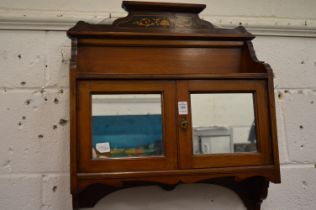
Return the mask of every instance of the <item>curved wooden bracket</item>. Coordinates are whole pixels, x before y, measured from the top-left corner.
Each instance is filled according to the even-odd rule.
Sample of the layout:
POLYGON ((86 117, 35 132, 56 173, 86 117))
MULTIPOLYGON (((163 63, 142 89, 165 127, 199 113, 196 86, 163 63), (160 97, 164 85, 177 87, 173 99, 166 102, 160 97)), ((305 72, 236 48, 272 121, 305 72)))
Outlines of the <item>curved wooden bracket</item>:
MULTIPOLYGON (((219 178, 200 181, 199 183, 216 184, 230 189, 237 193, 242 200, 244 204, 248 210, 260 210, 261 202, 266 198, 269 184, 269 180, 264 177, 252 177, 239 182, 233 177, 225 177, 223 178, 219 178)), ((93 184, 89 186, 77 194, 73 196, 74 209, 81 208, 90 208, 94 206, 100 200, 107 195, 113 192, 123 189, 140 186, 146 186, 155 185, 160 187, 165 190, 173 190, 177 185, 182 184, 179 182, 173 185, 154 182, 128 181, 122 181, 121 187, 114 187, 109 185, 101 184, 93 184)))
POLYGON ((166 184, 154 182, 130 181, 122 181, 122 186, 120 187, 115 187, 108 185, 97 183, 98 184, 93 184, 89 186, 77 194, 73 196, 73 203, 74 209, 81 208, 91 208, 96 205, 96 203, 104 197, 111 193, 116 191, 133 187, 146 186, 155 186, 153 185, 159 186, 163 189, 169 191, 173 190, 179 183, 178 183, 174 185, 166 184))
POLYGON ((221 178, 213 180, 207 180, 200 182, 203 183, 215 184, 226 187, 234 191, 242 200, 244 204, 247 208, 249 210, 260 210, 260 207, 262 202, 267 196, 269 184, 269 180, 267 178, 263 177, 252 177, 239 182, 234 179, 233 177, 228 177, 230 178, 221 178))

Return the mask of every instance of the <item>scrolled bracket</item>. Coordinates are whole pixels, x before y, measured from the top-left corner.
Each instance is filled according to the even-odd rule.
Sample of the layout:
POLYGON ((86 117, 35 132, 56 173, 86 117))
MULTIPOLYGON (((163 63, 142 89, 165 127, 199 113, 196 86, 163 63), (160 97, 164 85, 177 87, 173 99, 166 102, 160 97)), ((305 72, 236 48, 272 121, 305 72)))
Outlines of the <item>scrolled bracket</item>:
POLYGON ((255 177, 247 178, 247 179, 240 181, 235 181, 237 180, 233 177, 228 177, 215 179, 205 180, 201 181, 200 183, 216 184, 230 189, 234 191, 235 193, 239 195, 247 209, 248 210, 260 210, 262 201, 267 197, 268 190, 269 184, 269 180, 265 177, 261 177, 257 176, 255 177))

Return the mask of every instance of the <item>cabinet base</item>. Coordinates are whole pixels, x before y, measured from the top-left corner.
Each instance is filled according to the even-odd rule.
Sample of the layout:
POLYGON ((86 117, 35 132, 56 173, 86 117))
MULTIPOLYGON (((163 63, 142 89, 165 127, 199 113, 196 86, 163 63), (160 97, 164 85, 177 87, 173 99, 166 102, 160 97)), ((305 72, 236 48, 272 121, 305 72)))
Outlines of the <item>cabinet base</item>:
MULTIPOLYGON (((230 189, 237 193, 241 199, 248 210, 260 210, 261 204, 262 202, 267 196, 269 181, 266 177, 253 177, 240 181, 236 181, 235 177, 225 177, 223 178, 209 179, 200 181, 197 183, 203 183, 214 184, 222 186, 230 189)), ((122 181, 121 186, 119 187, 114 187, 109 185, 101 184, 93 184, 89 186, 80 192, 73 195, 73 209, 84 208, 91 208, 96 205, 97 202, 107 195, 115 191, 132 187, 143 186, 155 185, 160 187, 165 190, 173 190, 178 184, 182 184, 182 181, 175 184, 166 184, 154 182, 128 181, 122 181)))

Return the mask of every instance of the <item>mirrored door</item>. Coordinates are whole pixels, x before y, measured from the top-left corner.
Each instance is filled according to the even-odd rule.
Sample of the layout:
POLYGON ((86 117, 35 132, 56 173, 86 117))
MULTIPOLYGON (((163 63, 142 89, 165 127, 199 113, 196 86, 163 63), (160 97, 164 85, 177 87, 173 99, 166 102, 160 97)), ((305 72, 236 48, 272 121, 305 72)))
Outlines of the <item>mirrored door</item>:
POLYGON ((230 81, 202 80, 204 81, 179 81, 177 86, 180 91, 177 100, 188 104, 188 110, 187 114, 181 114, 178 109, 179 115, 178 120, 181 126, 182 121, 187 121, 188 127, 180 127, 179 133, 181 168, 198 168, 243 165, 256 165, 270 162, 268 152, 269 136, 267 128, 268 127, 267 120, 268 112, 264 104, 267 103, 267 96, 264 86, 264 82, 256 81, 258 82, 238 80, 230 81))
POLYGON ((107 171, 169 169, 175 168, 176 164, 177 151, 176 142, 176 134, 173 130, 175 123, 175 109, 174 105, 175 101, 175 83, 166 81, 110 81, 88 82, 82 81, 79 86, 80 96, 79 100, 81 105, 79 113, 80 151, 80 159, 83 171, 93 171, 97 172, 107 170, 107 171))

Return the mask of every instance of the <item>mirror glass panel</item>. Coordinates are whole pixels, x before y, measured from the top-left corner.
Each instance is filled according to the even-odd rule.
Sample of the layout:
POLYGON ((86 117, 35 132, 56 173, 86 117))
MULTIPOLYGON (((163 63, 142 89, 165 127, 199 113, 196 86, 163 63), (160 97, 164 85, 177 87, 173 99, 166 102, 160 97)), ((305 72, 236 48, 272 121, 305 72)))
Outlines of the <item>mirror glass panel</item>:
POLYGON ((193 154, 196 155, 223 153, 248 152, 254 152, 258 150, 256 144, 257 140, 255 120, 254 110, 253 93, 195 93, 190 95, 191 99, 192 126, 193 154))
POLYGON ((140 157, 139 156, 158 156, 163 154, 163 144, 162 114, 161 95, 159 94, 93 94, 92 99, 92 155, 94 159, 107 158, 140 157))

